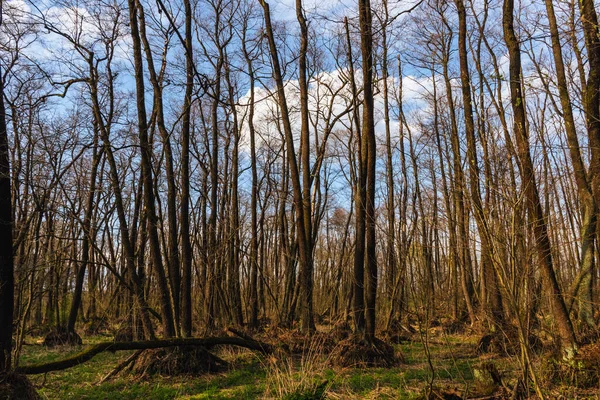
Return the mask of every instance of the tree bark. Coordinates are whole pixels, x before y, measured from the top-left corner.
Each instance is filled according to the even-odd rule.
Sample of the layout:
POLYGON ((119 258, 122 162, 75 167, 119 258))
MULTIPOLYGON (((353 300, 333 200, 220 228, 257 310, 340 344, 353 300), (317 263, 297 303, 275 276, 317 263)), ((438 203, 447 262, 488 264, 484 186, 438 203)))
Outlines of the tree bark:
POLYGON ((186 81, 183 107, 181 141, 181 188, 180 211, 180 221, 182 257, 181 308, 181 332, 184 337, 192 337, 192 269, 193 259, 190 235, 190 215, 189 211, 190 203, 190 124, 192 109, 192 96, 194 85, 194 75, 192 33, 192 12, 190 0, 183 0, 185 12, 185 36, 186 58, 186 81))
POLYGON ((366 166, 365 199, 365 236, 366 258, 365 305, 365 340, 371 344, 375 339, 377 278, 376 231, 375 200, 376 151, 374 115, 373 76, 374 72, 373 63, 373 43, 372 20, 370 0, 359 0, 359 15, 361 38, 362 66, 363 80, 363 112, 361 145, 366 166))
MULTIPOLYGON (((570 156, 581 205, 582 226, 581 233, 581 255, 580 274, 573 289, 573 298, 579 294, 579 320, 590 325, 594 326, 593 311, 592 286, 594 270, 594 262, 597 210, 589 180, 589 176, 584 164, 580 149, 569 91, 556 17, 552 0, 545 0, 546 9, 548 17, 552 46, 552 50, 555 66, 557 83, 570 156), (587 284, 580 285, 581 281, 587 284)), ((593 175, 599 173, 595 171, 589 175, 593 175)), ((583 107, 590 105, 586 102, 583 107)))
POLYGON ((366 222, 365 218, 366 188, 366 151, 363 147, 358 97, 358 91, 356 85, 351 41, 348 21, 345 17, 345 30, 348 49, 348 60, 353 106, 353 120, 355 124, 357 147, 358 147, 356 187, 355 188, 355 208, 356 212, 355 223, 355 238, 353 268, 353 316, 355 333, 362 337, 366 336, 365 307, 365 277, 364 279, 366 222))
POLYGON ((300 305, 300 319, 301 329, 305 334, 315 330, 313 315, 313 238, 312 230, 311 189, 310 144, 308 97, 307 64, 308 34, 308 28, 302 5, 302 0, 296 0, 296 14, 300 29, 299 79, 301 122, 301 146, 300 150, 302 170, 302 195, 303 219, 305 239, 305 263, 300 264, 300 284, 302 301, 300 305))

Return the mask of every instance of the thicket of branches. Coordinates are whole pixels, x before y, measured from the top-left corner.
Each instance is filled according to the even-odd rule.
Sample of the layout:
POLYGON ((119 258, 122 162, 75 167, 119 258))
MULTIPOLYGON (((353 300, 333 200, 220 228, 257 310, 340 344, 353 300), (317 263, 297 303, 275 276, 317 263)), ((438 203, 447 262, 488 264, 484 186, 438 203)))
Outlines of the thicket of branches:
MULTIPOLYGON (((479 325, 492 332, 514 327, 523 341, 531 330, 554 332, 563 349, 570 352, 598 327, 598 206, 600 202, 600 39, 594 1, 550 0, 514 4, 514 0, 427 0, 417 3, 377 0, 309 9, 302 1, 273 5, 261 0, 152 0, 58 0, 43 3, 4 0, 0 41, 2 82, 0 146, 0 217, 1 327, 15 326, 17 353, 25 335, 46 325, 72 332, 102 320, 121 323, 131 340, 194 336, 228 326, 264 327, 267 323, 312 332, 320 325, 348 321, 363 342, 373 343, 379 332, 396 330, 426 315, 479 325), (12 299, 9 253, 14 253, 14 317, 4 305, 12 299)), ((0 368, 10 366, 11 332, 0 338, 5 351, 0 368)))

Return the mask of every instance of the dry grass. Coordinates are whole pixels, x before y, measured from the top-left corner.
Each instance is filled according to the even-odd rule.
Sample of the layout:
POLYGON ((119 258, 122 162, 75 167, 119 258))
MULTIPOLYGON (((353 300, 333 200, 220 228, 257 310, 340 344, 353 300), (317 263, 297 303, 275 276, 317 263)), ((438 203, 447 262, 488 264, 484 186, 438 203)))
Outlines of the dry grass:
POLYGON ((268 392, 275 398, 292 400, 313 399, 321 399, 326 397, 332 383, 325 377, 326 367, 329 363, 329 356, 324 355, 324 349, 327 345, 326 335, 317 335, 310 339, 305 339, 302 354, 298 356, 281 353, 266 360, 265 367, 269 384, 268 392))

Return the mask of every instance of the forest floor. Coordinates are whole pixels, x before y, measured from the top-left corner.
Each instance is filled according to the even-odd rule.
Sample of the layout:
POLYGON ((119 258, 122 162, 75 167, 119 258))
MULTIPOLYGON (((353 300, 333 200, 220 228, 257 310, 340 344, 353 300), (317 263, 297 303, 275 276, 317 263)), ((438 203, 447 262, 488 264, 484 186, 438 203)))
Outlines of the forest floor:
MULTIPOLYGON (((172 377, 155 375, 143 377, 122 373, 103 383, 99 381, 134 352, 103 352, 82 365, 65 370, 29 377, 43 399, 273 399, 306 400, 322 398, 335 399, 421 399, 434 398, 459 399, 463 398, 486 399, 510 398, 488 381, 479 377, 479 367, 492 361, 508 389, 521 373, 518 356, 478 355, 476 351, 478 337, 471 335, 447 334, 438 331, 428 332, 427 337, 416 335, 393 346, 403 360, 392 368, 336 368, 331 366, 328 354, 324 354, 315 346, 309 346, 303 354, 294 355, 264 356, 242 349, 223 348, 214 353, 230 363, 227 371, 197 376, 184 376, 172 377)), ((88 345, 112 339, 105 336, 83 337, 84 346, 42 347, 42 337, 28 337, 20 359, 20 365, 38 364, 62 359, 79 352, 88 345)), ((600 390, 577 391, 567 384, 551 387, 546 394, 551 398, 600 399, 600 390)))

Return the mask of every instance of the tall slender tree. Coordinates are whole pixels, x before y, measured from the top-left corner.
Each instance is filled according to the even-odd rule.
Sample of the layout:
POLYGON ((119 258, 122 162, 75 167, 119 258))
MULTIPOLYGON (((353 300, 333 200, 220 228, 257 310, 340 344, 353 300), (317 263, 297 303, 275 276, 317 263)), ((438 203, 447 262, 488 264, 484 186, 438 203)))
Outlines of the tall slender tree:
POLYGON ((173 311, 168 282, 162 259, 158 229, 158 220, 156 212, 154 185, 152 170, 152 155, 148 132, 148 123, 146 111, 145 93, 141 38, 139 27, 138 5, 135 0, 129 0, 129 17, 133 49, 136 89, 136 101, 138 122, 137 126, 141 155, 142 181, 144 186, 144 207, 147 218, 147 228, 150 247, 151 261, 158 280, 163 330, 166 337, 171 337, 176 335, 173 311))
POLYGON ((366 173, 364 208, 365 216, 366 277, 365 288, 365 340, 372 343, 375 337, 377 281, 376 226, 375 204, 376 176, 376 148, 374 114, 374 104, 373 85, 374 65, 372 21, 372 16, 370 0, 359 0, 359 18, 361 37, 362 69, 363 79, 363 106, 361 147, 362 157, 365 161, 366 173))
MULTIPOLYGON (((4 103, 4 76, 2 68, 0 68, 0 374, 9 371, 12 366, 11 360, 12 348, 14 297, 14 265, 13 242, 13 219, 9 145, 5 104, 4 103)), ((2 27, 3 9, 0 1, 0 25, 2 27)))
MULTIPOLYGON (((277 47, 271 21, 271 16, 269 4, 265 0, 260 0, 264 15, 266 36, 268 41, 273 74, 277 89, 277 99, 282 122, 288 163, 293 192, 295 218, 296 240, 298 246, 298 250, 301 270, 305 271, 313 269, 307 264, 311 262, 307 257, 310 254, 305 222, 303 192, 295 145, 290 116, 281 69, 277 47)), ((305 320, 304 329, 310 329, 311 322, 305 320)), ((300 301, 306 302, 313 301, 305 298, 300 301)), ((307 317, 310 312, 310 308, 306 308, 307 317)), ((303 288, 303 293, 306 293, 307 288, 303 288)), ((303 279, 309 279, 304 275, 303 279)))
POLYGON ((522 84, 522 72, 520 44, 514 28, 514 0, 504 0, 503 7, 503 27, 504 37, 509 53, 509 81, 514 124, 513 130, 517 147, 519 167, 522 179, 522 184, 528 215, 532 223, 537 259, 552 306, 555 319, 557 324, 562 346, 569 356, 572 356, 577 347, 574 330, 555 274, 551 246, 545 214, 542 207, 533 163, 530 150, 525 108, 525 99, 522 84))

